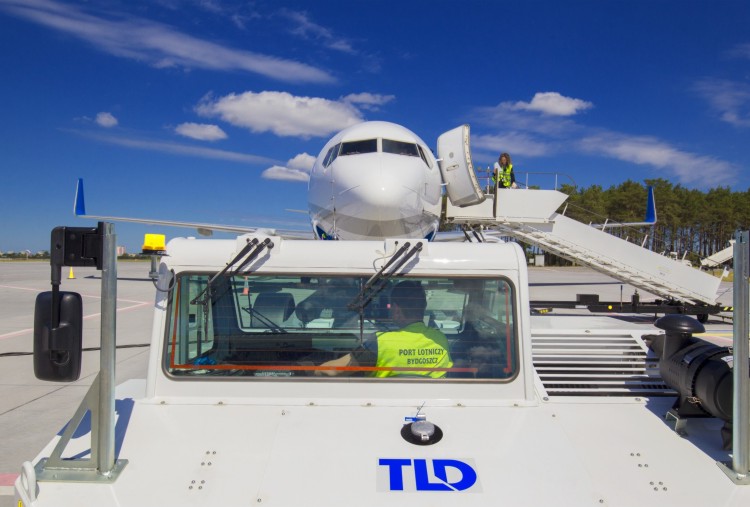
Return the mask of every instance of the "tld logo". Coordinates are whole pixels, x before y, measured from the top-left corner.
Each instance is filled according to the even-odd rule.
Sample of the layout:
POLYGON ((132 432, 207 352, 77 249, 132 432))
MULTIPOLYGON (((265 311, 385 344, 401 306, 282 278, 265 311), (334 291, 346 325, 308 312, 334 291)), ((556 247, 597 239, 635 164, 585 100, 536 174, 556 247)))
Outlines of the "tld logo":
POLYGON ((435 459, 431 460, 421 459, 387 458, 380 458, 378 462, 377 491, 466 491, 477 492, 481 487, 478 481, 478 476, 473 466, 473 460, 460 461, 453 459, 435 459))

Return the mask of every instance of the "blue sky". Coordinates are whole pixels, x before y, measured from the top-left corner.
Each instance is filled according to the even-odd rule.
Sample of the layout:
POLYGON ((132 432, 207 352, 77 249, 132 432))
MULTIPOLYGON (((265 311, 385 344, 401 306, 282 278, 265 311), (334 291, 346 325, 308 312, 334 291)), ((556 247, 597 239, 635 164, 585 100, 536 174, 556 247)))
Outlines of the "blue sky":
MULTIPOLYGON (((384 120, 404 124, 434 148, 438 135, 462 123, 471 123, 473 157, 482 166, 493 162, 500 151, 510 151, 520 180, 528 172, 560 172, 582 187, 661 177, 690 188, 728 186, 743 191, 750 187, 750 3, 744 0, 522 1, 326 1, 304 2, 189 0, 93 0, 82 2, 51 0, 0 0, 0 227, 0 251, 48 249, 50 229, 57 225, 86 226, 90 223, 72 216, 75 179, 84 177, 88 213, 302 229, 309 226, 305 215, 285 210, 306 208, 307 172, 326 140, 339 130, 362 120, 384 120)), ((144 232, 164 232, 169 237, 196 234, 191 230, 117 224, 118 243, 139 251, 144 232)), ((553 179, 531 174, 529 181, 550 189, 553 179)))

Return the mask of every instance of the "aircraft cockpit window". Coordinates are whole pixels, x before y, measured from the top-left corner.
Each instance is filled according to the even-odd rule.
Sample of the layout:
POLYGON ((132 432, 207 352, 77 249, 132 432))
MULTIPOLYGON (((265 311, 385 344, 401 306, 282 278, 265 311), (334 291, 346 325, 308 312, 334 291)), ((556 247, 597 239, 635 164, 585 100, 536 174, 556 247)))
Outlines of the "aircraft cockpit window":
POLYGON ((369 153, 374 153, 378 151, 377 143, 377 139, 369 139, 365 140, 348 142, 341 143, 341 148, 339 156, 351 155, 369 153))
POLYGON ((330 148, 325 157, 323 163, 323 167, 327 167, 337 158, 341 144, 337 144, 330 148))
POLYGON ((425 154, 425 149, 418 145, 417 146, 420 156, 427 166, 432 170, 432 166, 428 158, 425 154))
POLYGON ((413 143, 383 139, 382 142, 382 149, 384 153, 389 153, 416 157, 420 157, 418 150, 417 144, 413 143))
POLYGON ((320 377, 331 381, 344 376, 381 381, 397 377, 409 377, 431 381, 452 380, 512 381, 518 371, 517 320, 513 286, 505 278, 482 278, 414 277, 384 280, 382 284, 366 285, 369 276, 341 276, 239 275, 220 277, 212 283, 208 297, 200 298, 214 273, 179 275, 168 306, 165 369, 171 376, 200 379, 238 377, 248 380, 262 378, 320 377))

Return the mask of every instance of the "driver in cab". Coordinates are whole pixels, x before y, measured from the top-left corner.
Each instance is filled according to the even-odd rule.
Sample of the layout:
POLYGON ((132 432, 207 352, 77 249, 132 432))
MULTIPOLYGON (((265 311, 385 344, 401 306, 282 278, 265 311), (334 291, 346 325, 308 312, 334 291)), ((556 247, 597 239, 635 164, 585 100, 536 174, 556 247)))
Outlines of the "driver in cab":
POLYGON ((437 329, 426 326, 423 321, 427 304, 425 292, 420 282, 414 281, 402 281, 392 289, 390 297, 390 314, 392 321, 401 329, 394 331, 378 333, 375 339, 366 342, 358 349, 339 358, 322 364, 327 367, 345 367, 341 369, 317 370, 316 374, 322 376, 350 375, 356 371, 358 366, 376 367, 371 371, 367 371, 366 375, 372 377, 406 376, 411 377, 438 378, 446 377, 446 369, 453 367, 453 363, 448 348, 448 341, 445 335, 437 329))

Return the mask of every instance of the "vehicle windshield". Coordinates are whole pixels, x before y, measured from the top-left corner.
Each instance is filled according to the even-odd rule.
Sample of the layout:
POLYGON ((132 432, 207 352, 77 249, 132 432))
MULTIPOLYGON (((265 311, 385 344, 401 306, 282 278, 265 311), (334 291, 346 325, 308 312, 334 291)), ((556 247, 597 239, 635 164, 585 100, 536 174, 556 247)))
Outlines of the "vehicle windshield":
POLYGON ((170 296, 165 369, 174 376, 199 378, 235 376, 283 378, 305 376, 332 378, 347 376, 378 378, 409 377, 428 379, 486 379, 509 380, 517 370, 517 336, 513 287, 505 278, 396 278, 369 286, 364 276, 337 276, 241 275, 218 277, 206 292, 207 283, 213 273, 180 275, 170 296))

